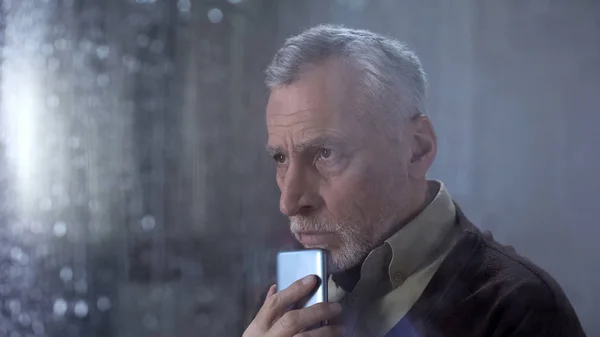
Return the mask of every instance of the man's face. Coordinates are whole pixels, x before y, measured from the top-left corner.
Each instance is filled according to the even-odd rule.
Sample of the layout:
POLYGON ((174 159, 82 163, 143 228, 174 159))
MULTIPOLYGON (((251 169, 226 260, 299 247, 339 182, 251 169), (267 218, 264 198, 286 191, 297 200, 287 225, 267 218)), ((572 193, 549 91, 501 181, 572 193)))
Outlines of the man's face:
POLYGON ((400 140, 393 141, 377 130, 370 117, 357 115, 354 101, 356 80, 351 72, 343 71, 341 66, 318 67, 306 73, 296 83, 273 90, 267 108, 268 148, 276 162, 277 168, 276 180, 281 193, 280 211, 290 218, 291 230, 298 241, 308 248, 323 248, 330 251, 335 269, 345 270, 359 263, 374 246, 383 239, 386 231, 403 216, 403 210, 408 206, 411 190, 407 167, 410 155, 400 140))

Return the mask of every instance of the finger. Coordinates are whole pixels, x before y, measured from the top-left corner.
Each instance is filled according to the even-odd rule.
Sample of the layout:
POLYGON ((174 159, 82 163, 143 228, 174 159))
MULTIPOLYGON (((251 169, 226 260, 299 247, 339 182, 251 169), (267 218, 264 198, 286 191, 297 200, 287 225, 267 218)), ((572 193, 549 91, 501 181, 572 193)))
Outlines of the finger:
POLYGON ((276 293, 276 285, 272 285, 269 289, 265 299, 265 301, 276 293))
POLYGON ((321 303, 318 303, 307 308, 290 311, 283 315, 273 326, 270 332, 275 336, 293 335, 322 322, 328 320, 333 319, 341 313, 342 309, 340 304, 336 302, 325 302, 321 303))
POLYGON ((345 336, 345 332, 343 327, 339 326, 326 326, 317 329, 303 332, 294 335, 294 337, 341 337, 345 336))
POLYGON ((314 288, 316 284, 316 276, 310 275, 293 283, 287 288, 278 292, 267 298, 263 306, 260 310, 256 317, 256 320, 265 326, 270 327, 272 323, 284 314, 288 308, 308 295, 314 288))

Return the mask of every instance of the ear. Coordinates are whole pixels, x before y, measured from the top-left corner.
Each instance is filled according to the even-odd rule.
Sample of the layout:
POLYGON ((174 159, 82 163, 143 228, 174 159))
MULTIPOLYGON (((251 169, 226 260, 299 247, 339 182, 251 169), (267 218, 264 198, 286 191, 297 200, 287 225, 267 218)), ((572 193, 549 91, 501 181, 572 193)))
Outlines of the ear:
POLYGON ((424 116, 419 116, 412 119, 410 122, 411 151, 412 155, 409 164, 409 176, 416 180, 425 179, 427 172, 435 159, 437 148, 437 139, 432 124, 428 117, 424 116))

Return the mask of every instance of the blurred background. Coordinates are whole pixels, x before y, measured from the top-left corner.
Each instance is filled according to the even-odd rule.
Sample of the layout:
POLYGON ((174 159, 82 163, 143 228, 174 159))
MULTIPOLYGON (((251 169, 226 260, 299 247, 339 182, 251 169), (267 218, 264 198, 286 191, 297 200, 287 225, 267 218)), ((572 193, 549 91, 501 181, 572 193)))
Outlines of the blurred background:
POLYGON ((549 271, 566 290, 589 336, 600 336, 598 286, 600 282, 599 213, 600 131, 600 1, 520 0, 489 1, 463 0, 336 0, 0 0, 0 336, 241 336, 263 292, 273 278, 275 251, 293 245, 286 219, 279 215, 273 163, 263 149, 266 139, 263 113, 267 97, 262 72, 284 39, 318 23, 340 23, 393 36, 405 41, 421 58, 430 81, 430 114, 439 137, 439 155, 430 176, 443 180, 471 220, 549 271))

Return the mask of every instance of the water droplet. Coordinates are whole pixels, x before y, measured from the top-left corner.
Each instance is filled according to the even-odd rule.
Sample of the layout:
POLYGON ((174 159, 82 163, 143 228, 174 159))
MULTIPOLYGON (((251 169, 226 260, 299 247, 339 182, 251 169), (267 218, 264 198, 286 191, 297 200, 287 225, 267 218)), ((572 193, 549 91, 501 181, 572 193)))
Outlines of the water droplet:
POLYGON ((124 66, 131 72, 135 72, 139 71, 140 67, 141 67, 139 62, 134 57, 128 56, 123 56, 122 61, 124 66))
POLYGON ((58 316, 64 316, 67 310, 67 303, 64 299, 60 298, 58 299, 56 299, 53 306, 53 313, 58 316))
POLYGON ((218 8, 213 8, 208 11, 208 17, 209 21, 213 23, 217 23, 221 22, 223 18, 223 14, 221 10, 218 8))
POLYGON ((54 235, 58 237, 63 237, 66 235, 67 231, 67 225, 63 222, 58 222, 54 224, 53 231, 54 235))
POLYGON ((177 5, 180 12, 190 12, 191 8, 191 4, 190 0, 179 0, 177 5))
POLYGON ((72 280, 73 276, 73 270, 69 267, 62 267, 59 273, 60 278, 65 282, 68 282, 72 280))
POLYGON ((21 313, 18 318, 19 323, 23 326, 26 327, 30 325, 31 323, 31 319, 29 315, 25 313, 21 313))
POLYGON ((21 336, 18 332, 14 331, 12 331, 9 336, 10 337, 21 337, 21 336))
POLYGON ((96 80, 97 84, 101 87, 104 87, 108 85, 110 81, 110 79, 109 75, 105 74, 101 74, 97 76, 96 80))
POLYGON ((96 54, 99 59, 106 59, 109 55, 110 51, 110 47, 108 46, 100 46, 96 48, 96 54))
POLYGON ((11 313, 16 314, 20 313, 21 309, 21 305, 20 301, 15 299, 12 299, 8 301, 7 306, 11 313))
POLYGON ((97 306, 98 310, 102 311, 106 311, 110 310, 111 306, 111 302, 110 299, 104 296, 100 297, 99 297, 97 301, 97 306))
POLYGON ((44 211, 48 211, 52 209, 52 202, 50 198, 46 197, 41 200, 39 204, 40 210, 44 211))
POLYGON ((143 324, 147 329, 151 330, 156 329, 158 325, 158 321, 156 317, 154 315, 150 314, 146 314, 143 319, 143 324))
POLYGON ((150 230, 154 229, 156 223, 154 217, 150 215, 147 215, 143 217, 141 221, 141 226, 144 231, 150 231, 150 230))
POLYGON ((74 313, 76 317, 82 318, 86 317, 88 313, 88 307, 87 303, 83 300, 78 300, 80 301, 77 301, 74 307, 74 313))
POLYGON ((139 47, 146 47, 148 46, 150 42, 150 38, 147 35, 141 34, 137 36, 136 41, 139 47))
POLYGON ((24 254, 20 247, 14 247, 12 249, 11 247, 10 254, 12 259, 18 262, 20 262, 23 257, 24 254))

